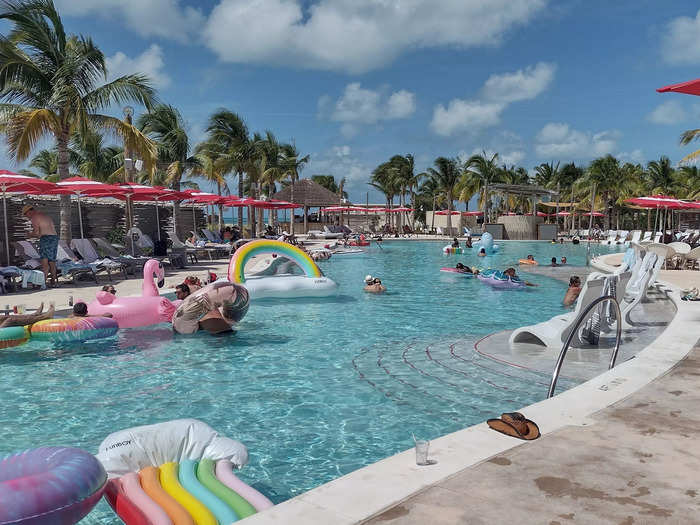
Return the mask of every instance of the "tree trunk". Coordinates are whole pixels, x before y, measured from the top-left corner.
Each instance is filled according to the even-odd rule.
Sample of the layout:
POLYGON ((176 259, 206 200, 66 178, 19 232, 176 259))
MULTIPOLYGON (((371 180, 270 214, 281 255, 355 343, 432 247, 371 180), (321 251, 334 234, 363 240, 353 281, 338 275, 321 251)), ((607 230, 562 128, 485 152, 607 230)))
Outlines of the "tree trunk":
POLYGON ((451 215, 453 203, 452 199, 452 195, 451 191, 447 193, 448 206, 447 223, 447 225, 448 235, 452 235, 452 215, 451 215))
MULTIPOLYGON (((238 196, 243 199, 243 173, 238 171, 238 196)), ((242 214, 243 208, 238 206, 237 210, 239 231, 243 234, 243 218, 242 214)))
POLYGON ((436 207, 436 197, 434 194, 433 199, 433 204, 431 222, 431 232, 434 231, 435 227, 434 227, 436 207))
MULTIPOLYGON (((223 205, 219 203, 218 208, 218 212, 219 220, 218 218, 219 226, 219 231, 223 230, 223 205)), ((222 195, 222 191, 220 182, 217 182, 218 195, 220 196, 222 195)))
MULTIPOLYGON (((66 128, 57 138, 58 162, 58 173, 60 181, 70 177, 69 168, 69 152, 68 148, 69 132, 66 128)), ((70 195, 63 195, 60 199, 60 228, 59 232, 60 238, 68 243, 72 240, 71 223, 71 200, 70 195)))
MULTIPOLYGON (((294 233, 294 219, 295 209, 293 208, 289 211, 291 211, 290 223, 290 227, 289 233, 293 235, 294 233)), ((294 188, 295 178, 292 174, 291 181, 291 186, 290 191, 291 193, 290 202, 294 203, 294 188)))

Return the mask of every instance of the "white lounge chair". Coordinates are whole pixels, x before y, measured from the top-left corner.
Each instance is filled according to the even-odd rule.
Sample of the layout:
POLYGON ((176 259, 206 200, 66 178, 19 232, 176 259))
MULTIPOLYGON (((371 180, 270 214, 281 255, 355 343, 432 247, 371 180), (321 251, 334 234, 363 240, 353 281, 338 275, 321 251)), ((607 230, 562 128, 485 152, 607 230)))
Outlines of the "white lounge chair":
POLYGON ((656 232, 653 238, 652 242, 655 243, 659 243, 661 242, 662 234, 661 232, 656 232))
POLYGON ((625 242, 625 245, 628 246, 633 242, 638 242, 641 240, 642 232, 641 230, 634 230, 630 239, 630 240, 625 242))
POLYGON ((618 230, 617 233, 617 239, 616 244, 621 244, 626 243, 627 238, 629 234, 629 231, 625 230, 618 230))
POLYGON ((649 231, 645 232, 642 238, 639 242, 651 242, 652 240, 653 233, 652 231, 649 231))
POLYGON ((697 264, 700 259, 700 246, 692 249, 689 253, 685 255, 683 264, 682 269, 687 269, 694 270, 697 264))
POLYGON ((655 252, 648 252, 645 256, 639 267, 637 272, 631 277, 626 287, 626 293, 620 305, 625 326, 634 325, 630 317, 632 311, 644 298, 649 287, 651 279, 654 278, 654 270, 659 259, 655 252))
POLYGON ((600 243, 602 244, 606 244, 611 245, 616 243, 617 235, 617 231, 615 230, 610 230, 607 235, 607 238, 600 243))

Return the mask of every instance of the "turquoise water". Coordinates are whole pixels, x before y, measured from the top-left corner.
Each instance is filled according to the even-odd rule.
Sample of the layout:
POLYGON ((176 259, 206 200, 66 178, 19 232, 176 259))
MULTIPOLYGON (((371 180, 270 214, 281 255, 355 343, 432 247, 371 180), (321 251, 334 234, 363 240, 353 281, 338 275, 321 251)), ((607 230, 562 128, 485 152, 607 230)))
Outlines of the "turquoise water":
MULTIPOLYGON (((42 445, 74 445, 95 452, 98 444, 110 431, 182 417, 200 418, 223 434, 242 441, 250 450, 250 464, 241 471, 240 477, 279 502, 413 445, 411 433, 428 440, 545 398, 549 377, 507 367, 474 353, 472 343, 489 333, 543 320, 560 313, 565 284, 539 275, 526 277, 540 286, 522 291, 496 291, 474 279, 439 272, 439 268, 461 261, 475 266, 505 268, 531 252, 539 261, 565 255, 573 265, 585 263, 585 247, 542 243, 506 243, 499 254, 482 259, 472 255, 443 256, 441 243, 392 241, 358 255, 337 256, 320 264, 326 274, 340 284, 340 295, 333 299, 254 302, 235 336, 174 336, 167 326, 121 331, 117 338, 70 347, 52 347, 33 342, 0 353, 3 380, 0 453, 42 445), (373 295, 362 292, 364 275, 380 276, 389 289, 385 295, 373 295)), ((102 502, 86 523, 119 523, 107 505, 102 502)))

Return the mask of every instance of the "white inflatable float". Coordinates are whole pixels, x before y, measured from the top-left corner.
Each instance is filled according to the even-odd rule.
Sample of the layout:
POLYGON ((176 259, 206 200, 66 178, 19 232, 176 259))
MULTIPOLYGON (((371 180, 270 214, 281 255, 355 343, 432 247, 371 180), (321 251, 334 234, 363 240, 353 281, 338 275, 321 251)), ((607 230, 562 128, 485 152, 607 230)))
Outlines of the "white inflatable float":
POLYGON ((493 243, 494 240, 492 235, 488 232, 484 232, 481 237, 479 241, 473 244, 473 247, 477 249, 477 253, 482 247, 487 254, 492 254, 499 251, 499 245, 493 243))
POLYGON ((232 257, 229 265, 228 274, 229 281, 246 286, 251 299, 310 297, 325 297, 335 295, 337 291, 337 284, 332 280, 324 276, 322 272, 310 256, 298 248, 290 244, 273 240, 257 240, 245 244, 236 251, 232 257), (290 273, 272 273, 277 269, 282 265, 276 262, 270 263, 266 268, 251 275, 244 272, 246 264, 252 257, 270 255, 273 259, 282 258, 292 262, 302 270, 305 275, 294 275, 290 273))

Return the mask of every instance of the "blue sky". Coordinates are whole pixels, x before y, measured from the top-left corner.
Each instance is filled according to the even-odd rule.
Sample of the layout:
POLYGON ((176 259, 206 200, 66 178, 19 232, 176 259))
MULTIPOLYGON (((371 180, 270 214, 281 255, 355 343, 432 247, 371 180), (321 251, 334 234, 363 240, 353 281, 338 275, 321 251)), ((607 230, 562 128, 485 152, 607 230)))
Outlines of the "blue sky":
POLYGON ((301 151, 313 157, 303 176, 326 172, 347 179, 351 200, 364 201, 371 169, 394 154, 414 153, 420 171, 428 167, 436 156, 467 155, 481 150, 498 151, 506 162, 531 168, 543 161, 584 163, 607 152, 640 163, 668 154, 675 163, 692 149, 677 145, 680 132, 698 125, 700 99, 685 95, 655 93, 656 87, 700 77, 700 13, 697 2, 566 0, 216 0, 55 0, 70 32, 90 34, 105 53, 113 74, 141 71, 153 77, 161 99, 181 109, 194 142, 203 139, 206 119, 215 108, 226 107, 243 115, 251 130, 272 129, 280 140, 294 140, 301 151))

